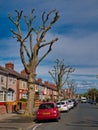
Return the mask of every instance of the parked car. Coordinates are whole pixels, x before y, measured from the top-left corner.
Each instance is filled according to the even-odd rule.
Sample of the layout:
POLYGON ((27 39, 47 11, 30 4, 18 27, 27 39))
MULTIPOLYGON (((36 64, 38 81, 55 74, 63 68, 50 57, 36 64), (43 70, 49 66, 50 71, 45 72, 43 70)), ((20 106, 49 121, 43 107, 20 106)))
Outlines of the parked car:
POLYGON ((68 102, 67 100, 63 100, 65 101, 61 101, 57 102, 57 106, 60 112, 66 111, 67 113, 69 111, 68 102))
POLYGON ((87 98, 85 97, 81 97, 81 103, 87 103, 87 98))
POLYGON ((60 117, 60 113, 56 105, 56 103, 52 102, 45 102, 41 104, 40 105, 36 114, 36 118, 39 123, 39 121, 50 120, 54 120, 59 121, 60 117))
POLYGON ((78 100, 76 99, 71 99, 74 103, 74 107, 78 105, 78 100))
POLYGON ((69 109, 75 108, 74 107, 74 101, 73 103, 72 99, 68 99, 68 103, 69 109))

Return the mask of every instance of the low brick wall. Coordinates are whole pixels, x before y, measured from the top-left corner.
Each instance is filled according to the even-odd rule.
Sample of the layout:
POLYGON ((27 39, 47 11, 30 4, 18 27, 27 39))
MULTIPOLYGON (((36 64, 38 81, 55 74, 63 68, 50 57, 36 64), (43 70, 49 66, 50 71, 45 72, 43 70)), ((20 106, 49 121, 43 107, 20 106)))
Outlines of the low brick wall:
POLYGON ((12 104, 2 104, 4 105, 0 105, 0 114, 12 113, 12 106, 13 108, 12 104))
MULTIPOLYGON (((3 102, 1 103, 0 104, 0 114, 12 113, 14 109, 14 104, 15 102, 3 102)), ((16 107, 16 111, 21 110, 25 110, 26 106, 26 102, 21 102, 23 101, 19 102, 16 102, 16 107)), ((36 100, 34 104, 34 107, 36 108, 40 107, 38 106, 43 102, 39 100, 36 100)))
POLYGON ((1 103, 0 104, 0 114, 3 114, 10 113, 14 112, 14 108, 16 109, 16 111, 20 110, 24 110, 26 107, 26 102, 16 102, 15 106, 16 105, 16 107, 14 107, 14 103, 15 102, 3 102, 1 103))
POLYGON ((5 114, 6 113, 6 109, 4 105, 0 105, 0 114, 5 114))

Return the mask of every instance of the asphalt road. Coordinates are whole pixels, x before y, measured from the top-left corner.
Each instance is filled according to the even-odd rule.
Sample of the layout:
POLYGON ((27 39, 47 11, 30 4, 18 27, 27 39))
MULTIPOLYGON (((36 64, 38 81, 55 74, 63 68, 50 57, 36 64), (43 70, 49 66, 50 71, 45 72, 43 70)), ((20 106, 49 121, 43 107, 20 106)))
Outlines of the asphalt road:
POLYGON ((86 103, 79 103, 78 106, 67 113, 61 113, 61 120, 58 122, 53 121, 43 122, 39 124, 37 124, 33 127, 32 128, 31 130, 98 130, 98 106, 93 105, 86 103))
POLYGON ((0 130, 28 130, 34 126, 35 125, 34 118, 32 117, 28 117, 18 114, 9 114, 8 116, 2 117, 0 119, 0 130))
POLYGON ((58 121, 60 122, 50 121, 39 123, 34 122, 34 118, 30 117, 25 117, 21 115, 16 115, 18 114, 11 116, 10 116, 7 118, 1 118, 0 123, 0 130, 98 130, 98 104, 97 106, 86 103, 79 103, 78 106, 71 110, 67 113, 61 113, 61 119, 58 121))

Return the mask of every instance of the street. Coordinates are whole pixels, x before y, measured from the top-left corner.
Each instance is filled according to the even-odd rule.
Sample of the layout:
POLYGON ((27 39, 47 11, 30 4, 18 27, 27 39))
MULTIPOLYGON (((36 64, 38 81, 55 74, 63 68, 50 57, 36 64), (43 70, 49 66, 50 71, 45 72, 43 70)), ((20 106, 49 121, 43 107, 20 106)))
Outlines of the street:
POLYGON ((30 117, 19 114, 7 114, 9 115, 4 116, 6 115, 0 115, 1 116, 3 117, 0 117, 0 130, 28 130, 28 129, 33 127, 35 123, 34 120, 34 118, 32 116, 30 117))
POLYGON ((35 125, 37 126, 33 126, 35 127, 31 129, 34 130, 98 130, 98 106, 93 105, 86 103, 79 103, 78 106, 71 110, 67 113, 61 113, 61 120, 58 122, 52 121, 44 122, 37 124, 35 125))
POLYGON ((79 103, 78 106, 72 109, 67 113, 65 112, 61 113, 61 120, 60 118, 59 122, 53 121, 49 121, 38 123, 34 122, 32 117, 30 118, 25 117, 21 115, 17 115, 17 114, 7 118, 3 119, 1 117, 0 124, 0 130, 98 130, 98 105, 94 105, 86 103, 79 103))

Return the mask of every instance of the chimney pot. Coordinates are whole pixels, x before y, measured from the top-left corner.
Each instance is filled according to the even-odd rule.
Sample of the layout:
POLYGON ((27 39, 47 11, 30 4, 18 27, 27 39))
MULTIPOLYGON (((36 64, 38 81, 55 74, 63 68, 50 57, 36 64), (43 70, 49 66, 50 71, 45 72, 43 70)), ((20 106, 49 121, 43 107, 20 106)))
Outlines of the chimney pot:
POLYGON ((5 68, 14 70, 14 64, 10 62, 5 64, 5 68))

